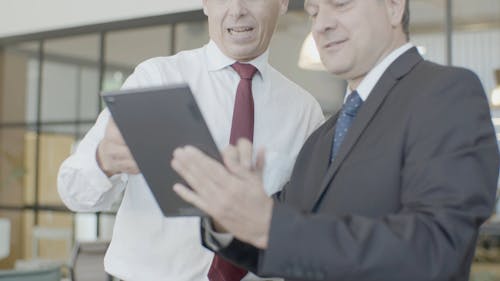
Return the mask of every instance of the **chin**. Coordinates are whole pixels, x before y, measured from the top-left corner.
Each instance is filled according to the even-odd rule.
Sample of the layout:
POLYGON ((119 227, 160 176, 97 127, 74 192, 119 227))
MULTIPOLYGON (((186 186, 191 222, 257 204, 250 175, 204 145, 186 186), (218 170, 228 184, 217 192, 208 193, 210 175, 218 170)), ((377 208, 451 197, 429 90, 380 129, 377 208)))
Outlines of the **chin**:
POLYGON ((323 63, 327 71, 332 74, 337 75, 341 73, 343 73, 344 69, 344 67, 343 67, 337 63, 325 61, 323 61, 323 63))
POLYGON ((233 48, 227 52, 230 57, 237 60, 243 60, 243 61, 247 60, 251 60, 258 56, 258 51, 253 48, 243 48, 235 49, 237 48, 233 48))

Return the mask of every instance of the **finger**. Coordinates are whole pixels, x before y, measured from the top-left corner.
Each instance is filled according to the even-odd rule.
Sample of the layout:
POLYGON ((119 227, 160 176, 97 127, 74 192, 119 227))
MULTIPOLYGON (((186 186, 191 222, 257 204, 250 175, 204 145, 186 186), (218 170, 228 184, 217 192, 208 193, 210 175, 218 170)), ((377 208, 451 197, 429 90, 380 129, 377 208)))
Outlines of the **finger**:
POLYGON ((225 188, 231 181, 231 175, 222 164, 210 157, 205 154, 198 149, 192 146, 186 146, 185 149, 178 154, 180 156, 179 161, 186 161, 182 164, 190 169, 190 171, 198 177, 205 177, 203 178, 208 184, 213 184, 217 186, 217 188, 225 188))
POLYGON ((205 178, 203 174, 201 175, 186 162, 181 160, 182 158, 181 152, 176 150, 174 153, 174 157, 171 162, 171 166, 187 183, 192 189, 198 193, 204 194, 209 188, 209 180, 205 178))
POLYGON ((106 130, 112 130, 114 126, 115 128, 116 126, 116 124, 112 116, 110 116, 106 125, 106 130))
POLYGON ((239 162, 239 158, 238 151, 236 147, 232 145, 230 145, 223 149, 223 151, 221 153, 223 160, 224 164, 227 165, 227 163, 232 163, 239 162))
POLYGON ((134 161, 133 155, 131 153, 128 147, 129 146, 113 143, 109 145, 110 154, 112 155, 112 159, 118 161, 134 161))
POLYGON ((114 160, 110 162, 108 166, 105 167, 114 171, 114 173, 119 173, 136 174, 140 173, 140 171, 136 163, 136 162, 131 159, 126 159, 122 160, 114 160))
POLYGON ((253 160, 252 157, 253 152, 252 148, 252 144, 249 140, 242 138, 238 140, 237 145, 238 152, 240 160, 240 163, 244 168, 251 169, 253 160))
POLYGON ((224 161, 228 171, 234 176, 239 179, 246 179, 250 178, 252 174, 252 170, 246 167, 245 167, 238 162, 237 162, 230 159, 224 161))
POLYGON ((261 147, 258 151, 257 154, 255 168, 256 172, 260 174, 262 176, 264 171, 265 163, 265 157, 266 159, 265 152, 265 148, 261 147))
POLYGON ((198 194, 187 187, 181 184, 178 183, 173 186, 173 189, 176 193, 180 197, 187 202, 197 207, 203 211, 208 214, 210 214, 208 204, 206 204, 202 197, 201 198, 198 194))
POLYGON ((140 172, 140 170, 137 165, 134 161, 128 161, 122 164, 122 169, 125 173, 133 175, 139 174, 140 172))
POLYGON ((125 144, 125 142, 121 133, 119 129, 116 124, 112 118, 110 118, 107 125, 105 134, 105 138, 114 143, 121 144, 125 144))
MULTIPOLYGON (((225 190, 225 188, 218 180, 221 176, 217 176, 218 171, 213 171, 206 162, 212 158, 207 157, 203 157, 202 153, 192 148, 185 148, 177 149, 174 152, 174 157, 172 160, 172 166, 187 183, 194 190, 203 197, 213 199, 213 194, 221 191, 218 190, 225 190)), ((215 169, 222 169, 225 171, 224 167, 217 163, 218 167, 215 169)))
POLYGON ((238 169, 240 165, 239 158, 239 154, 238 149, 234 146, 230 145, 225 149, 223 150, 222 155, 224 164, 229 171, 230 172, 234 174, 238 174, 238 169))
POLYGON ((106 134, 115 134, 115 132, 119 132, 119 129, 118 129, 116 124, 113 118, 111 116, 106 126, 106 131, 105 129, 106 134))
POLYGON ((249 179, 253 177, 252 158, 252 143, 245 139, 239 139, 236 148, 238 152, 239 157, 239 161, 235 161, 231 158, 225 159, 225 163, 229 171, 240 179, 249 179))

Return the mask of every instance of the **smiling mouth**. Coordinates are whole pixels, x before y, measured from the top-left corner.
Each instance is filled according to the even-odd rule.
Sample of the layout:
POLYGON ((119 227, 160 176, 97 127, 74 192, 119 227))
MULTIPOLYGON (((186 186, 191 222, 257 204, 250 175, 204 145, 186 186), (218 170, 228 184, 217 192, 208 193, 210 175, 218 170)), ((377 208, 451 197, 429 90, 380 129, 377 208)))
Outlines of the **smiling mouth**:
POLYGON ((328 49, 328 48, 337 47, 346 42, 348 40, 338 40, 340 41, 336 41, 330 42, 326 44, 325 44, 323 48, 328 49))
POLYGON ((243 34, 247 32, 250 32, 254 30, 254 28, 250 27, 237 27, 233 28, 227 28, 228 33, 232 34, 243 34))

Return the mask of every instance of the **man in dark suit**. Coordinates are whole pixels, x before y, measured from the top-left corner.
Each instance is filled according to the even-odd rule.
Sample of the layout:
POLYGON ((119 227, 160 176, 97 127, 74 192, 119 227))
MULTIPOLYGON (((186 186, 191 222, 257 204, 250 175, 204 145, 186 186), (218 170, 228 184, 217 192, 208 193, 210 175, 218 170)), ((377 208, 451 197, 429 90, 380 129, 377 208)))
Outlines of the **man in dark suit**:
POLYGON ((310 137, 299 154, 290 181, 274 199, 265 198, 260 177, 264 153, 260 151, 253 166, 251 143, 243 141, 223 152, 224 167, 192 147, 179 148, 174 154, 172 165, 186 180, 193 190, 179 184, 173 187, 179 195, 209 214, 214 224, 204 222, 204 244, 234 263, 262 275, 277 276, 292 280, 467 280, 479 227, 490 215, 494 203, 499 161, 497 145, 486 96, 478 78, 468 70, 438 65, 424 60, 408 41, 408 4, 406 0, 305 0, 305 8, 313 20, 313 34, 324 64, 329 71, 347 80, 348 86, 345 102, 340 112, 329 120, 310 137), (234 236, 223 237, 211 229, 213 225, 216 231, 227 231, 234 236))

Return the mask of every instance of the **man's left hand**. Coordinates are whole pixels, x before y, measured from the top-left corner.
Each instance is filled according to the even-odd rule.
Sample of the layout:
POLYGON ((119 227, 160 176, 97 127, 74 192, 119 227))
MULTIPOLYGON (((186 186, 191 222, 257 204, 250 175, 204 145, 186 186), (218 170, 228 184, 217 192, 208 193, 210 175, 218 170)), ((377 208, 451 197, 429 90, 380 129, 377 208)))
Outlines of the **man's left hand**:
POLYGON ((174 190, 180 197, 204 211, 218 224, 241 240, 262 249, 267 248, 269 230, 272 215, 273 201, 264 191, 262 179, 262 172, 264 164, 264 150, 259 151, 255 165, 252 164, 252 144, 246 140, 240 140, 236 146, 230 146, 222 152, 225 167, 199 150, 191 146, 175 149, 171 165, 176 172, 183 177, 192 189, 178 183, 173 186, 174 190))

